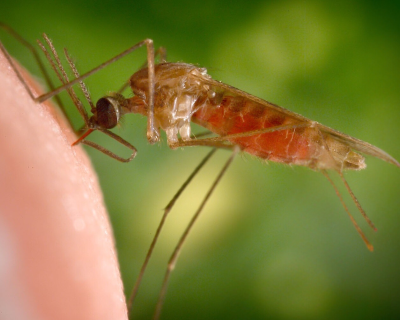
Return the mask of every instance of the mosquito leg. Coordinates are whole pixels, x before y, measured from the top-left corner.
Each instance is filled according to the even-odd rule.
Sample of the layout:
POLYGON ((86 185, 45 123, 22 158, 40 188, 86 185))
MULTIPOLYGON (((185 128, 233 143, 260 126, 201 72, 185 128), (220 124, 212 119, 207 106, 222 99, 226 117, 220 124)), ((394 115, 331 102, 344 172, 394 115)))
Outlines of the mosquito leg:
POLYGON ((118 161, 126 163, 126 162, 130 162, 136 155, 136 152, 132 153, 132 155, 128 158, 123 158, 119 156, 107 149, 91 141, 85 140, 81 140, 80 144, 81 143, 85 145, 89 146, 95 149, 112 158, 118 161))
MULTIPOLYGON (((147 49, 152 48, 153 44, 152 39, 147 39, 138 43, 119 54, 98 66, 89 71, 77 78, 64 85, 61 86, 51 91, 36 98, 35 99, 36 102, 42 102, 52 97, 90 76, 102 69, 124 57, 130 53, 136 50, 146 44, 147 49)), ((152 52, 155 50, 151 50, 152 52)))
MULTIPOLYGON (((373 247, 370 243, 361 229, 358 225, 353 217, 350 213, 339 191, 325 170, 321 170, 321 171, 331 184, 334 187, 335 191, 339 198, 344 208, 351 220, 354 226, 361 237, 370 251, 373 251, 373 247)), ((353 201, 357 207, 361 214, 373 230, 376 231, 376 228, 361 206, 351 189, 343 175, 341 169, 336 169, 350 195, 353 201)), ((320 136, 323 142, 324 146, 329 153, 330 156, 334 162, 334 160, 329 148, 321 131, 316 126, 316 129, 320 136)))
MULTIPOLYGON (((1 28, 8 33, 29 50, 33 56, 44 78, 46 83, 50 90, 54 90, 55 87, 38 53, 37 49, 22 37, 13 29, 4 23, 0 22, 0 28, 1 28)), ((12 60, 9 54, 4 47, 0 41, 0 49, 6 57, 12 68, 21 82, 32 99, 35 100, 35 98, 30 88, 26 83, 24 78, 22 76, 12 60)), ((66 119, 69 120, 65 110, 65 107, 62 102, 60 98, 56 95, 55 99, 66 119)))
MULTIPOLYGON (((99 150, 104 153, 121 162, 129 162, 135 157, 137 153, 137 149, 131 144, 127 141, 121 137, 115 134, 109 130, 100 128, 96 130, 98 130, 120 143, 133 151, 130 157, 128 158, 122 158, 118 156, 112 156, 115 155, 115 154, 106 149, 102 147, 101 149, 102 149, 108 152, 103 152, 102 150, 98 149, 99 150)), ((84 140, 83 140, 84 141, 83 143, 89 146, 88 141, 84 140)))
MULTIPOLYGON (((155 56, 155 60, 158 56, 159 58, 159 62, 157 63, 163 63, 167 62, 167 53, 166 48, 162 47, 160 47, 155 51, 154 58, 155 56)), ((141 67, 140 69, 147 67, 147 60, 141 67)))
MULTIPOLYGON (((166 61, 166 49, 163 47, 161 47, 157 49, 155 53, 155 60, 159 55, 159 63, 165 63, 166 61)), ((123 91, 130 86, 130 82, 128 81, 124 83, 124 84, 117 92, 117 93, 122 94, 123 91)), ((147 67, 148 64, 147 59, 146 62, 138 69, 140 70, 147 67)))
POLYGON ((205 131, 195 134, 191 134, 191 139, 199 139, 197 138, 213 134, 211 131, 205 131))
POLYGON ((226 149, 231 150, 233 147, 233 145, 226 142, 219 141, 215 141, 211 140, 214 138, 209 138, 207 139, 196 139, 185 141, 179 140, 179 141, 169 145, 171 149, 175 149, 180 147, 199 146, 215 147, 221 149, 226 149))
POLYGON ((355 196, 345 178, 344 177, 342 172, 340 171, 338 171, 339 174, 346 188, 358 209, 364 218, 370 226, 374 231, 377 231, 377 229, 373 223, 367 215, 360 204, 358 200, 355 196))
MULTIPOLYGON (((339 169, 335 171, 337 171, 341 178, 353 201, 361 214, 367 222, 371 228, 375 231, 377 231, 377 229, 373 223, 367 215, 356 197, 355 196, 347 182, 343 175, 342 171, 343 170, 339 169)), ((321 131, 316 127, 316 129, 320 136, 323 142, 325 147, 329 152, 329 154, 333 161, 335 161, 332 155, 323 135, 321 131)))
POLYGON ((164 209, 164 213, 155 234, 148 251, 144 262, 132 291, 129 299, 127 303, 128 309, 128 316, 132 310, 132 306, 137 294, 140 285, 145 271, 146 269, 154 248, 158 239, 159 235, 166 220, 168 215, 175 203, 182 193, 201 169, 211 157, 217 149, 213 148, 204 158, 194 170, 191 174, 176 193, 168 204, 164 209))
POLYGON ((147 45, 148 72, 149 93, 148 102, 148 111, 147 134, 147 138, 150 144, 153 144, 159 141, 160 139, 159 133, 155 125, 154 112, 154 104, 155 82, 155 72, 154 53, 153 40, 148 40, 150 41, 147 45))
POLYGON ((292 124, 276 126, 258 130, 244 132, 222 136, 209 138, 188 140, 186 141, 180 140, 176 142, 169 143, 170 148, 174 149, 179 147, 194 146, 208 146, 215 147, 219 148, 232 149, 232 144, 230 141, 234 139, 250 136, 268 133, 285 130, 289 130, 293 129, 311 127, 313 123, 306 122, 302 123, 292 124))
MULTIPOLYGON (((154 58, 155 60, 159 55, 159 63, 163 63, 167 62, 167 53, 165 48, 164 47, 160 47, 155 51, 154 58)), ((140 70, 146 68, 148 65, 148 61, 146 60, 141 66, 139 69, 140 70)))
POLYGON ((84 144, 93 148, 118 161, 123 162, 129 162, 135 158, 137 153, 137 149, 131 144, 127 141, 121 137, 106 129, 97 128, 96 130, 98 130, 102 132, 118 142, 122 144, 133 151, 129 158, 124 158, 119 156, 107 149, 93 142, 84 139, 96 129, 89 128, 79 139, 71 145, 74 146, 80 143, 84 144))
MULTIPOLYGON (((355 228, 359 234, 369 250, 372 252, 374 250, 373 245, 369 242, 367 238, 359 226, 354 218, 351 214, 344 201, 338 189, 328 174, 325 170, 321 170, 322 174, 326 177, 333 187, 338 197, 355 228)), ((341 173, 339 172, 340 176, 341 174, 342 179, 344 179, 341 173)))
POLYGON ((25 89, 29 95, 32 99, 33 100, 35 100, 35 97, 29 86, 26 82, 22 75, 19 71, 18 68, 9 54, 1 42, 0 43, 0 49, 3 53, 7 60, 9 64, 12 68, 13 70, 16 74, 19 80, 23 85, 25 89))
POLYGON ((232 162, 234 158, 240 150, 238 147, 235 147, 232 154, 226 162, 207 193, 195 214, 193 216, 184 232, 181 237, 173 253, 170 258, 165 276, 163 282, 153 319, 158 320, 160 316, 162 307, 164 302, 170 276, 175 267, 176 264, 184 243, 193 226, 198 218, 208 200, 225 173, 232 162))

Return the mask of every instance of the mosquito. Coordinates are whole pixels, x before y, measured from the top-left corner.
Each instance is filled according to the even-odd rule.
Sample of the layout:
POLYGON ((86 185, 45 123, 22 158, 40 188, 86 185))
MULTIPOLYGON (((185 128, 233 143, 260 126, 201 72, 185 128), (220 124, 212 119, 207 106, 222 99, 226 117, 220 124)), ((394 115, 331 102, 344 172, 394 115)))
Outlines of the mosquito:
MULTIPOLYGON (((0 48, 5 54, 14 70, 33 100, 40 103, 66 90, 84 120, 86 131, 72 145, 85 144, 121 162, 129 162, 137 155, 137 149, 126 140, 109 130, 118 125, 123 116, 129 113, 137 113, 147 116, 147 140, 152 144, 160 141, 160 130, 165 130, 168 144, 171 149, 192 146, 205 146, 213 148, 195 169, 164 209, 164 213, 148 251, 127 305, 130 312, 148 263, 165 221, 174 204, 186 187, 217 149, 227 149, 233 152, 215 179, 177 244, 169 260, 153 319, 159 319, 167 290, 169 280, 187 237, 205 205, 236 155, 240 152, 251 154, 263 160, 307 167, 320 172, 328 179, 355 228, 369 250, 373 252, 373 247, 351 214, 338 189, 328 174, 328 170, 335 171, 339 176, 357 208, 372 229, 377 230, 352 191, 343 174, 347 170, 360 170, 366 168, 365 159, 360 153, 378 158, 400 167, 399 162, 382 150, 368 143, 330 128, 303 116, 211 78, 206 69, 191 64, 166 62, 164 48, 154 51, 153 40, 147 39, 138 43, 81 76, 65 48, 64 53, 75 79, 70 80, 55 48, 47 35, 42 34, 46 45, 38 40, 39 45, 62 85, 55 89, 50 84, 51 92, 35 97, 4 47, 0 41, 0 48), (147 61, 144 66, 130 77, 128 84, 134 93, 133 97, 125 98, 119 91, 102 97, 94 104, 83 80, 93 74, 143 46, 147 47, 147 61), (90 134, 96 130, 102 132, 131 150, 131 156, 124 158, 87 139, 90 134), (193 137, 191 131, 191 121, 217 135, 210 138, 193 137), (72 86, 78 83, 90 108, 90 117, 82 102, 76 95, 72 86), (155 62, 158 54, 159 62, 155 62)), ((49 78, 35 49, 9 27, 0 23, 0 26, 31 50, 39 63, 46 79, 49 78)))

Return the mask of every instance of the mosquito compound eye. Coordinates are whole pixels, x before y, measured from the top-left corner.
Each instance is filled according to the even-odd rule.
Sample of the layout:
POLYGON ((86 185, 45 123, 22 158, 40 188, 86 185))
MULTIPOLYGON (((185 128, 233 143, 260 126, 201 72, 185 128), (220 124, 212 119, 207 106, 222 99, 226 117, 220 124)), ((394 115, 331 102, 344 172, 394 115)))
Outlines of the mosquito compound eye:
POLYGON ((96 114, 97 124, 101 127, 105 129, 111 129, 117 125, 120 117, 119 105, 118 101, 111 97, 103 97, 97 101, 96 106, 96 114))

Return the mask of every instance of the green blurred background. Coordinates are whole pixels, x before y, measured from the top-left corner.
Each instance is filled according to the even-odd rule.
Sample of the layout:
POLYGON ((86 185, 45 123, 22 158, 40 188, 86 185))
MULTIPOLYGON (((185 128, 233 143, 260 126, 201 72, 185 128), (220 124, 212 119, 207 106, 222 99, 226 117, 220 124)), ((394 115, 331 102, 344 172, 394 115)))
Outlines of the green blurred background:
MULTIPOLYGON (((169 61, 185 61, 207 67, 213 77, 341 131, 374 144, 400 159, 400 8, 396 1, 251 1, 247 0, 159 1, 14 1, 1 4, 0 20, 13 27, 32 43, 46 31, 58 48, 67 47, 82 73, 145 38, 153 38, 156 46, 166 46, 169 61)), ((345 200, 376 249, 374 253, 369 252, 354 229, 331 186, 322 175, 308 169, 272 164, 245 155, 237 158, 208 204, 185 246, 171 280, 161 319, 398 319, 400 315, 400 169, 379 160, 367 158, 368 170, 347 173, 346 177, 364 208, 378 227, 378 233, 370 231, 347 194, 345 200)), ((208 150, 204 147, 172 151, 167 148, 165 136, 159 145, 149 145, 145 139, 146 118, 131 114, 117 132, 135 145, 139 151, 137 158, 129 164, 121 164, 92 150, 88 150, 99 176, 114 229, 125 290, 130 292, 165 205, 208 150)), ((172 212, 150 264, 135 305, 136 319, 151 319, 168 258, 183 230, 229 153, 221 150, 183 195, 172 212)), ((145 51, 141 50, 87 80, 93 99, 119 88, 145 60, 145 51)), ((2 32, 1 38, 14 56, 39 77, 30 55, 2 32)), ((98 135, 95 140, 119 152, 126 151, 98 135)), ((82 122, 71 105, 71 117, 78 128, 82 122)), ((346 188, 336 179, 344 195, 346 188)))

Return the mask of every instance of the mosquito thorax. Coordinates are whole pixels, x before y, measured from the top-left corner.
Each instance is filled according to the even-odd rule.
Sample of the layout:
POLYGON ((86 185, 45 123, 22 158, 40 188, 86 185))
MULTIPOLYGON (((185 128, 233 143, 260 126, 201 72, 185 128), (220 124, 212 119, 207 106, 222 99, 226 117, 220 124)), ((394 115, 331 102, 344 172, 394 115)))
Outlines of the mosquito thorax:
POLYGON ((92 110, 93 114, 91 121, 100 127, 104 129, 110 129, 115 127, 119 122, 122 115, 122 109, 125 103, 125 98, 120 94, 116 93, 112 93, 108 96, 103 97, 98 100, 94 109, 92 110))

